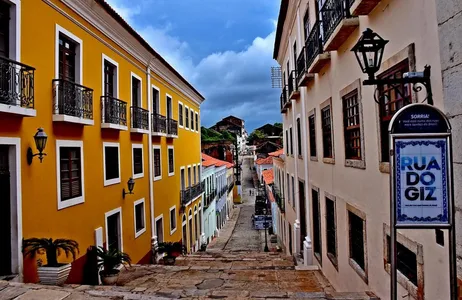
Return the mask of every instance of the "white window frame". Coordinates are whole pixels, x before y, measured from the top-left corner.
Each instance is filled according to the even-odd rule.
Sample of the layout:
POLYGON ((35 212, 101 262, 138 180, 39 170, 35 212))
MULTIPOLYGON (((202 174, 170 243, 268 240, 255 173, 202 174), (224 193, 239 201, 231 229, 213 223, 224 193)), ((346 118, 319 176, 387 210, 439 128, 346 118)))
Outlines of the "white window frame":
POLYGON ((174 147, 173 145, 169 145, 167 148, 167 155, 168 171, 168 176, 174 176, 175 174, 175 154, 174 147), (173 151, 173 172, 170 172, 169 161, 169 152, 171 148, 173 151))
POLYGON ((144 157, 143 144, 132 144, 131 154, 132 170, 132 178, 135 179, 141 178, 144 177, 145 166, 144 165, 144 157), (143 172, 139 174, 135 174, 134 171, 134 159, 133 150, 135 149, 141 149, 142 153, 142 164, 143 172))
POLYGON ((107 186, 120 183, 121 181, 121 172, 120 153, 120 143, 107 142, 103 142, 103 174, 104 186, 107 186), (105 148, 108 147, 117 147, 118 151, 118 169, 119 173, 117 178, 106 180, 106 165, 105 148))
MULTIPOLYGON (((159 98, 157 99, 158 101, 157 100, 158 108, 157 113, 160 114, 161 114, 161 113, 160 109, 161 111, 160 98, 161 98, 160 95, 160 88, 156 86, 153 84, 151 85, 151 89, 153 89, 157 90, 159 98)), ((154 111, 154 102, 153 100, 155 99, 150 99, 150 101, 153 101, 152 111, 154 111)))
POLYGON ((185 130, 190 130, 190 126, 188 125, 190 125, 189 114, 190 109, 189 107, 185 105, 184 108, 184 115, 186 116, 186 112, 187 110, 188 117, 187 115, 188 122, 186 122, 186 118, 185 116, 184 125, 185 130))
POLYGON ((165 101, 166 105, 166 116, 167 120, 170 116, 168 114, 168 100, 170 97, 171 103, 171 117, 172 119, 174 115, 173 112, 173 98, 170 94, 166 93, 165 101))
POLYGON ((10 10, 10 19, 9 26, 10 24, 9 33, 9 58, 17 61, 21 62, 21 0, 9 0, 11 5, 10 10))
POLYGON ((134 207, 133 205, 134 211, 134 225, 135 239, 137 238, 145 232, 146 232, 146 210, 145 199, 143 198, 134 202, 134 207), (136 217, 136 206, 142 204, 143 204, 143 218, 144 228, 139 231, 136 231, 136 226, 137 222, 136 217))
POLYGON ((78 46, 76 50, 76 71, 75 69, 76 74, 75 78, 78 80, 77 84, 83 85, 83 41, 75 35, 61 26, 56 23, 55 26, 55 79, 59 79, 59 34, 62 33, 75 42, 78 46))
POLYGON ((115 98, 119 98, 119 66, 117 62, 108 56, 103 53, 102 54, 102 86, 101 95, 105 96, 104 95, 105 84, 104 83, 105 79, 104 66, 105 61, 107 61, 115 66, 116 68, 115 77, 116 75, 115 81, 114 79, 115 85, 115 90, 114 92, 115 98))
POLYGON ((162 220, 162 233, 163 241, 165 241, 165 228, 163 220, 163 214, 160 214, 159 216, 155 218, 155 222, 156 230, 155 234, 157 237, 157 241, 159 241, 159 236, 157 234, 157 222, 158 220, 162 220))
POLYGON ((119 207, 105 213, 105 235, 106 249, 109 249, 108 240, 108 223, 107 221, 108 217, 109 217, 117 213, 119 213, 120 218, 119 223, 120 237, 120 251, 123 252, 123 227, 122 220, 123 222, 122 213, 122 209, 123 208, 119 207))
POLYGON ((193 126, 190 126, 190 131, 195 132, 195 122, 194 118, 195 114, 195 112, 191 107, 190 112, 190 116, 188 117, 191 117, 191 112, 192 114, 192 120, 190 120, 190 125, 191 125, 191 121, 193 125, 193 126))
POLYGON ((85 181, 84 174, 85 174, 84 169, 84 154, 83 141, 79 140, 56 140, 56 165, 57 177, 56 175, 57 181, 57 205, 59 210, 80 204, 85 203, 85 184, 84 186, 85 181), (61 202, 61 178, 60 165, 61 167, 60 160, 60 147, 76 147, 80 148, 81 154, 80 158, 81 176, 81 183, 82 195, 78 197, 75 197, 61 202))
POLYGON ((180 110, 178 110, 178 127, 180 128, 184 128, 184 115, 185 107, 183 103, 184 102, 178 101, 178 106, 181 105, 182 107, 183 112, 183 116, 182 121, 183 125, 180 125, 180 110))
POLYGON ((162 179, 162 154, 161 145, 154 145, 152 146, 153 156, 153 175, 154 177, 153 181, 157 181, 162 179), (154 150, 157 149, 158 149, 160 153, 160 176, 155 177, 155 167, 154 150))
POLYGON ((169 223, 170 231, 170 235, 173 235, 174 232, 176 232, 178 226, 177 225, 177 220, 176 209, 176 205, 169 208, 169 223), (175 228, 172 229, 172 222, 171 218, 172 214, 172 211, 175 211, 174 215, 175 217, 175 228))
POLYGON ((141 108, 143 107, 142 103, 143 95, 143 82, 142 78, 135 73, 131 72, 130 73, 130 107, 133 106, 133 83, 132 79, 133 77, 139 80, 140 82, 140 87, 139 91, 140 103, 139 107, 141 108))
POLYGON ((197 134, 199 131, 199 127, 200 129, 199 122, 199 116, 198 112, 195 112, 195 115, 197 119, 197 124, 195 121, 195 125, 197 125, 196 132, 197 134))

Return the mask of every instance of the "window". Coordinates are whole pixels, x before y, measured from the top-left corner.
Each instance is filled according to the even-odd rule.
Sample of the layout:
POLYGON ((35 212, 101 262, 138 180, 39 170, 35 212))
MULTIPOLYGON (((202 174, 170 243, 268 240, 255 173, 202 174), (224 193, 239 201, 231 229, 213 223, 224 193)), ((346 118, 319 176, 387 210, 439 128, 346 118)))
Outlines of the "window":
POLYGON ((169 146, 168 149, 168 168, 169 176, 173 176, 174 174, 174 150, 173 146, 169 146))
POLYGON ((194 128, 194 112, 191 108, 190 113, 190 117, 191 125, 190 127, 193 132, 194 128))
POLYGON ((152 87, 153 108, 153 113, 156 114, 160 114, 160 93, 159 89, 153 86, 152 87))
POLYGON ((108 96, 116 98, 118 97, 118 64, 113 60, 103 54, 103 94, 104 96, 108 96))
POLYGON ((313 224, 313 249, 315 256, 321 264, 322 260, 322 251, 321 228, 321 215, 320 210, 319 195, 318 190, 312 189, 312 202, 313 224))
POLYGON ((113 184, 120 183, 121 179, 120 178, 120 148, 119 143, 103 143, 103 151, 104 173, 104 186, 113 184))
POLYGON ((296 40, 293 45, 293 60, 294 70, 297 68, 295 67, 297 63, 297 45, 296 40))
POLYGON ((59 33, 59 79, 67 80, 72 82, 76 82, 77 69, 76 64, 76 57, 78 44, 73 40, 62 33, 59 33))
POLYGON ((300 118, 297 118, 297 140, 298 146, 297 144, 298 152, 298 156, 301 157, 302 155, 302 148, 301 131, 301 125, 300 118))
POLYGON ((161 165, 161 150, 160 145, 155 145, 157 146, 153 146, 153 154, 154 172, 154 181, 159 180, 160 180, 162 176, 161 165))
POLYGON ((309 118, 309 132, 310 150, 310 156, 312 157, 316 157, 317 155, 316 137, 315 120, 315 115, 311 115, 309 118))
POLYGON ((290 154, 293 155, 293 131, 291 126, 289 130, 290 132, 290 154))
MULTIPOLYGON (((418 280, 417 273, 417 258, 416 253, 410 250, 399 242, 397 242, 397 270, 407 278, 410 282, 416 286, 418 285, 417 278, 418 280)), ((388 249, 387 254, 387 259, 389 263, 391 260, 391 254, 390 250, 391 240, 389 235, 387 235, 387 245, 388 249)))
POLYGON ((309 36, 310 30, 310 24, 309 7, 305 13, 303 20, 304 26, 304 30, 305 40, 307 40, 309 36))
POLYGON ((337 268, 337 248, 336 223, 335 202, 332 200, 326 197, 326 235, 327 253, 329 258, 337 268))
POLYGON ((132 159, 133 159, 132 163, 132 168, 133 178, 135 179, 140 178, 144 176, 143 165, 143 145, 141 144, 132 144, 132 159))
POLYGON ((135 238, 136 238, 146 231, 145 216, 145 202, 144 198, 134 202, 134 210, 135 230, 135 238))
POLYGON ((84 201, 84 182, 83 178, 84 174, 83 165, 83 141, 72 141, 56 140, 57 150, 57 169, 58 174, 57 178, 58 194, 58 209, 62 209, 68 207, 85 202, 84 201))
POLYGON ((167 116, 165 116, 169 119, 172 119, 173 115, 172 108, 172 97, 170 95, 166 95, 166 102, 167 112, 167 116))
POLYGON ((364 232, 365 228, 364 220, 360 217, 351 211, 348 211, 349 229, 349 245, 350 259, 354 261, 362 270, 365 270, 365 249, 364 247, 365 243, 365 239, 364 232))
POLYGON ((342 98, 343 104, 344 130, 345 152, 345 158, 348 159, 360 160, 362 156, 361 149, 361 135, 360 120, 359 113, 360 115, 358 96, 358 89, 353 91, 342 98))
POLYGON ((295 209, 295 185, 294 176, 291 177, 292 181, 292 205, 295 209))
MULTIPOLYGON (((380 126, 381 159, 382 162, 389 162, 389 151, 388 128, 390 121, 395 113, 401 108, 411 103, 412 102, 411 87, 409 84, 391 85, 378 85, 379 99, 383 99, 379 106, 380 126)), ((377 77, 379 79, 385 79, 402 78, 404 73, 409 71, 408 59, 407 59, 377 77)))
POLYGON ((191 168, 189 165, 187 169, 188 181, 188 186, 190 187, 192 186, 191 173, 191 168))
POLYGON ((199 131, 199 125, 198 114, 196 111, 195 116, 195 125, 196 131, 199 131))
POLYGON ((134 107, 141 108, 141 78, 135 74, 131 72, 131 92, 132 90, 131 97, 131 105, 134 107))
POLYGON ((323 145, 323 157, 326 158, 333 158, 332 143, 331 112, 330 107, 329 105, 321 110, 322 119, 322 123, 323 145))
POLYGON ((193 176, 194 180, 193 183, 196 184, 197 183, 196 170, 196 166, 193 166, 193 176))
POLYGON ((180 102, 179 101, 178 108, 179 106, 178 111, 178 118, 179 126, 182 127, 183 127, 183 121, 184 123, 183 116, 183 104, 180 102))
POLYGON ((289 155, 289 141, 288 130, 286 130, 286 155, 289 155))
POLYGON ((176 206, 174 206, 170 208, 170 233, 172 234, 176 231, 177 227, 176 212, 176 206))
POLYGON ((286 174, 287 178, 287 195, 289 205, 291 203, 290 188, 290 177, 288 173, 286 174))
POLYGON ((189 129, 189 109, 186 105, 185 107, 185 128, 188 129, 189 129))

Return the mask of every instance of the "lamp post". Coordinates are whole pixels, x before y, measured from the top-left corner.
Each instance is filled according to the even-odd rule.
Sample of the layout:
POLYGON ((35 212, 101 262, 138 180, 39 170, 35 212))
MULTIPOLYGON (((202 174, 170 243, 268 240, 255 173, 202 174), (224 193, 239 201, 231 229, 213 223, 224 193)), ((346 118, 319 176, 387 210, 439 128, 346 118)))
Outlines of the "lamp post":
POLYGON ((125 195, 130 194, 134 194, 133 191, 135 183, 136 182, 132 179, 134 178, 130 178, 127 183, 128 188, 128 192, 125 191, 125 187, 123 190, 123 199, 125 199, 125 195))
POLYGON ((267 241, 267 231, 268 223, 266 218, 267 212, 267 208, 265 208, 267 207, 263 208, 264 219, 264 223, 262 224, 264 224, 265 234, 265 243, 264 252, 269 252, 269 249, 267 241))
POLYGON ((34 139, 36 147, 39 152, 35 154, 33 152, 31 147, 28 148, 27 153, 27 161, 30 166, 31 164, 34 156, 38 156, 39 159, 42 164, 43 157, 47 155, 42 151, 45 149, 47 141, 47 135, 44 130, 43 128, 38 128, 38 129, 35 135, 34 134, 34 139))

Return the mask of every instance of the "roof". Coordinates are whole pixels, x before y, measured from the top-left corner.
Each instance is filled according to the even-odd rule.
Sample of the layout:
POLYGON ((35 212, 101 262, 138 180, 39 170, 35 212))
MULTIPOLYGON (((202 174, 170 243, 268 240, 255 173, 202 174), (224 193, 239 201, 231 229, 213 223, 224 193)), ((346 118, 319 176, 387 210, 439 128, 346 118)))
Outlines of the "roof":
POLYGON ((155 57, 171 71, 182 81, 198 95, 204 100, 205 100, 204 96, 192 86, 189 82, 158 53, 142 38, 140 34, 135 31, 105 0, 95 0, 96 4, 97 3, 113 18, 133 36, 144 47, 155 57))
POLYGON ((256 159, 255 163, 259 165, 268 164, 272 164, 273 157, 269 156, 265 158, 256 159))
POLYGON ((234 164, 226 161, 220 160, 206 154, 202 153, 201 152, 202 158, 202 166, 207 167, 212 166, 212 165, 217 167, 226 166, 226 168, 230 169, 230 168, 234 167, 234 164))
POLYGON ((281 150, 278 150, 274 152, 268 153, 268 155, 274 157, 278 157, 283 154, 284 154, 284 149, 279 149, 281 150))
POLYGON ((284 25, 287 13, 289 2, 289 0, 281 0, 281 4, 278 18, 276 34, 275 41, 273 56, 274 59, 277 59, 278 56, 281 39, 284 25))
POLYGON ((268 185, 273 184, 274 180, 273 170, 271 169, 267 169, 269 170, 264 170, 262 173, 263 178, 264 182, 268 185))

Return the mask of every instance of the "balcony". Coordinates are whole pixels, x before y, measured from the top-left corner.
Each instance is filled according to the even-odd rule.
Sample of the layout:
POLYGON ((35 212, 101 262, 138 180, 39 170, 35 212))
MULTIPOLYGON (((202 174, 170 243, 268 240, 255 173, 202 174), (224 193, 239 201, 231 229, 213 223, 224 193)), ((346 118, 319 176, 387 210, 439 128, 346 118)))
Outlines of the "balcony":
POLYGON ((350 9, 351 15, 355 16, 364 15, 368 15, 378 4, 381 0, 350 0, 350 9))
POLYGON ((318 20, 312 28, 308 37, 306 41, 305 49, 306 63, 307 69, 309 74, 319 73, 324 66, 330 62, 330 53, 324 53, 323 48, 322 38, 321 31, 321 24, 318 20))
POLYGON ((101 127, 103 128, 121 130, 128 130, 127 123, 127 103, 123 101, 113 97, 109 96, 102 96, 101 99, 102 121, 101 127))
POLYGON ((199 183, 191 187, 185 188, 186 189, 180 191, 180 198, 181 206, 184 207, 188 205, 189 203, 197 198, 202 195, 203 189, 203 185, 199 183))
POLYGON ((310 74, 308 73, 307 62, 307 58, 306 60, 307 54, 306 49, 307 48, 303 47, 299 56, 297 59, 297 84, 299 87, 307 85, 308 81, 314 79, 314 74, 310 74))
POLYGON ((166 136, 167 134, 167 130, 166 117, 162 115, 154 113, 152 115, 152 135, 155 136, 166 136))
POLYGON ((273 184, 272 188, 272 192, 275 198, 277 204, 281 212, 284 213, 285 211, 285 204, 284 199, 281 194, 279 190, 273 184))
POLYGON ((232 192, 232 191, 234 187, 234 182, 230 182, 232 183, 228 184, 228 193, 232 192))
POLYGON ((285 113, 287 110, 288 105, 289 107, 290 101, 288 100, 288 96, 287 92, 288 90, 287 88, 287 84, 282 90, 280 98, 281 109, 281 113, 285 113))
POLYGON ((53 121, 60 122, 66 122, 87 125, 94 125, 93 116, 93 91, 92 89, 78 84, 64 79, 55 79, 52 80, 54 96, 54 110, 53 121))
POLYGON ((347 40, 350 35, 359 25, 359 17, 352 17, 350 13, 350 4, 353 0, 326 0, 326 1, 321 9, 323 33, 324 37, 324 51, 337 51, 343 43, 347 40))
POLYGON ((175 120, 168 118, 167 121, 167 137, 177 138, 178 136, 178 122, 175 120))
POLYGON ((298 89, 297 78, 296 70, 292 70, 290 73, 289 78, 288 88, 289 98, 291 100, 295 100, 299 98, 300 98, 300 93, 298 89))
POLYGON ((36 116, 36 111, 34 108, 34 74, 35 68, 26 65, 0 56, 0 112, 10 113, 22 116, 36 116))
POLYGON ((136 107, 132 106, 131 109, 131 132, 134 133, 148 134, 149 132, 149 123, 148 125, 149 117, 149 111, 139 107, 136 107))

